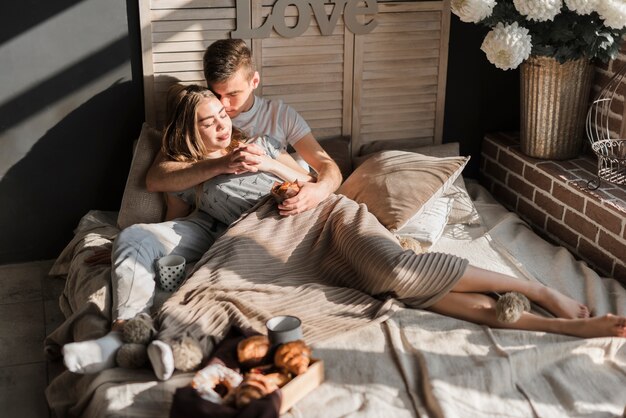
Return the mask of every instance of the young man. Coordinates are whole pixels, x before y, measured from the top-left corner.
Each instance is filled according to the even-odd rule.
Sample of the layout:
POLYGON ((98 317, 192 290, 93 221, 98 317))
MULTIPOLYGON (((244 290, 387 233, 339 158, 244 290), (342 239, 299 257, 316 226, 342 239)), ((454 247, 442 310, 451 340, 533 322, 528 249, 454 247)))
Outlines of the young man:
MULTIPOLYGON (((260 77, 253 64, 250 50, 242 39, 226 39, 217 41, 208 47, 203 59, 204 73, 208 86, 220 100, 235 126, 242 130, 250 137, 265 134, 293 147, 299 155, 317 174, 317 182, 303 184, 298 195, 285 201, 278 206, 280 214, 286 216, 293 215, 310 209, 316 206, 338 188, 342 179, 338 166, 322 148, 312 134, 309 126, 295 110, 281 101, 267 100, 254 95, 254 91, 259 85, 260 77)), ((204 182, 207 178, 207 164, 203 161, 195 163, 187 163, 167 161, 161 153, 156 158, 147 175, 146 181, 148 190, 167 192, 183 190, 204 182)), ((240 164, 245 170, 255 172, 260 150, 251 147, 240 153, 240 164)))

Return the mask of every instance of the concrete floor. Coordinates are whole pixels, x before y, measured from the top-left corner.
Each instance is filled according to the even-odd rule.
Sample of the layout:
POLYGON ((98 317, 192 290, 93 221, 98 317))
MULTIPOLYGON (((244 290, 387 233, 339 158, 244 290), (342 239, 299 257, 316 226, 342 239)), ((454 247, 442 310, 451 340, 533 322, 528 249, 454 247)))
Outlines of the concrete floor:
POLYGON ((63 316, 58 307, 58 298, 63 289, 65 282, 62 278, 47 276, 54 260, 41 261, 19 264, 0 265, 0 416, 10 418, 35 418, 55 416, 49 411, 44 392, 50 380, 63 370, 62 362, 47 362, 43 350, 43 339, 62 322, 63 316))

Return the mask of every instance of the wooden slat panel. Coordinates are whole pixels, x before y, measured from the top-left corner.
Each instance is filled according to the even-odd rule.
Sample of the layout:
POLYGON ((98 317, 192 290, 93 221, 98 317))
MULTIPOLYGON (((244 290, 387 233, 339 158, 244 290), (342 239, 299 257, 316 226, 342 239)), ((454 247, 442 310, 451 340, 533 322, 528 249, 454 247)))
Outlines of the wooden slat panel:
POLYGON ((335 120, 336 124, 331 126, 342 126, 340 121, 342 114, 341 109, 316 109, 309 111, 304 111, 300 112, 302 117, 307 121, 320 120, 335 120))
POLYGON ((408 41, 401 40, 377 42, 376 39, 368 39, 366 43, 368 52, 389 51, 400 51, 420 49, 430 49, 439 48, 440 43, 439 39, 431 39, 408 41))
POLYGON ((318 139, 331 138, 336 138, 342 136, 342 132, 340 128, 332 127, 334 128, 313 128, 312 131, 313 136, 318 139))
POLYGON ((393 97, 381 98, 375 101, 365 101, 366 103, 361 107, 362 111, 362 115, 375 114, 380 107, 387 107, 410 106, 422 103, 436 103, 436 95, 416 95, 418 96, 404 97, 393 97))
POLYGON ((151 10, 151 21, 169 21, 192 20, 205 20, 228 19, 236 19, 236 12, 234 8, 210 8, 205 9, 185 9, 163 10, 151 10))
POLYGON ((309 46, 304 49, 300 47, 266 48, 263 52, 264 57, 291 56, 304 56, 320 54, 343 54, 343 45, 323 45, 321 46, 309 46))
POLYGON ((263 76, 266 77, 286 75, 301 75, 309 74, 332 73, 341 73, 343 70, 343 64, 328 64, 324 63, 320 64, 308 64, 306 65, 299 64, 295 65, 287 65, 279 67, 268 67, 263 70, 263 76))
POLYGON ((194 82, 199 81, 203 81, 204 79, 203 73, 200 71, 198 72, 191 71, 187 72, 180 72, 162 73, 158 75, 165 76, 175 78, 182 81, 194 82))
POLYGON ((311 128, 311 129, 328 128, 338 128, 339 132, 341 129, 341 118, 336 118, 338 119, 319 119, 309 120, 308 123, 311 128))
POLYGON ((154 63, 154 69, 155 73, 168 73, 180 71, 202 71, 203 67, 202 61, 178 61, 176 62, 154 63))
POLYGON ((303 55, 283 56, 269 57, 263 56, 262 63, 263 67, 274 66, 290 65, 295 62, 312 64, 331 63, 343 63, 343 53, 336 53, 334 54, 320 54, 307 56, 303 55))
POLYGON ((161 21, 153 22, 153 34, 165 32, 203 31, 206 30, 232 30, 236 29, 236 19, 220 19, 218 20, 192 20, 170 21, 161 21))
MULTIPOLYGON (((401 55, 404 58, 420 58, 439 57, 440 52, 439 48, 434 48, 432 49, 413 50, 403 51, 401 55)), ((365 62, 372 61, 379 61, 389 59, 394 59, 399 55, 397 51, 378 51, 376 52, 370 52, 366 53, 364 60, 365 62)))
POLYGON ((388 60, 372 60, 367 65, 368 71, 395 71, 399 68, 408 68, 437 67, 439 63, 438 59, 434 58, 414 59, 416 58, 406 59, 400 58, 392 61, 388 60))
POLYGON ((378 13, 376 16, 376 20, 379 26, 388 24, 393 25, 401 23, 419 23, 431 21, 441 22, 441 13, 437 11, 433 12, 405 13, 378 13))
POLYGON ((360 143, 363 144, 379 140, 415 139, 417 144, 418 143, 422 145, 433 143, 434 129, 430 128, 422 128, 408 131, 392 131, 369 133, 363 133, 360 138, 360 143))
POLYGON ((363 71, 363 80, 368 80, 387 79, 391 78, 394 79, 400 77, 415 77, 433 75, 437 76, 438 72, 438 68, 434 67, 426 67, 424 68, 408 68, 396 69, 396 71, 363 71))
POLYGON ((271 95, 275 96, 310 93, 325 92, 341 91, 342 85, 341 83, 325 83, 321 84, 317 83, 316 84, 288 85, 280 85, 264 86, 264 95, 271 95))
POLYGON ((318 74, 305 76, 299 75, 266 76, 264 74, 264 82, 265 86, 273 85, 304 84, 318 83, 331 82, 329 83, 340 82, 344 79, 341 73, 326 73, 324 74, 318 74))
POLYGON ((153 49, 155 53, 176 52, 192 52, 197 51, 203 53, 210 44, 216 40, 221 38, 216 36, 215 39, 209 39, 202 41, 178 42, 174 42, 158 43, 153 45, 153 49))
POLYGON ((373 99, 383 97, 387 97, 390 95, 395 96, 416 95, 427 94, 436 95, 438 86, 434 85, 423 86, 415 85, 405 86, 402 87, 388 88, 376 88, 364 89, 363 94, 363 98, 368 99, 373 99))
MULTIPOLYGON (((312 10, 307 8, 311 21, 304 34, 296 38, 283 38, 274 31, 265 39, 247 40, 252 47, 255 61, 262 76, 262 84, 257 92, 268 98, 279 98, 291 105, 308 121, 316 138, 353 135, 353 150, 363 143, 374 140, 405 139, 421 144, 440 140, 445 90, 449 20, 449 0, 428 1, 378 2, 377 28, 371 34, 354 36, 344 25, 343 18, 339 19, 331 36, 322 36, 312 10)), ((140 0, 140 12, 149 24, 150 39, 144 40, 151 56, 144 56, 144 79, 146 83, 146 105, 150 94, 152 103, 146 113, 152 112, 158 120, 163 118, 165 92, 175 78, 186 84, 194 83, 203 84, 202 57, 206 47, 216 40, 230 37, 230 32, 236 28, 236 0, 140 0)), ((276 0, 250 0, 252 28, 260 27, 276 0)), ((300 17, 296 6, 286 7, 286 26, 294 27, 300 17)), ((327 15, 332 12, 334 6, 328 2, 325 6, 327 15)))
POLYGON ((333 101, 329 101, 309 102, 292 102, 291 106, 300 113, 311 110, 339 110, 343 109, 342 101, 337 100, 333 101))
POLYGON ((153 33, 153 41, 155 44, 167 42, 177 42, 200 41, 210 40, 214 41, 220 39, 230 31, 224 30, 221 31, 212 30, 208 31, 199 31, 177 32, 169 32, 153 33))
POLYGON ((175 62, 192 61, 202 61, 204 51, 193 51, 191 52, 175 52, 161 53, 157 53, 153 55, 153 59, 155 63, 175 62))
POLYGON ((377 125, 382 126, 391 124, 395 124, 399 122, 406 122, 420 120, 420 121, 429 120, 435 120, 434 105, 432 111, 416 112, 412 110, 404 112, 399 112, 397 111, 391 114, 378 113, 367 116, 363 126, 368 126, 377 125))
POLYGON ((173 9, 196 8, 223 7, 234 7, 237 0, 150 0, 150 9, 173 9))
POLYGON ((278 96, 270 95, 265 94, 264 97, 271 99, 283 99, 287 103, 291 103, 299 101, 312 101, 310 102, 318 101, 337 100, 341 100, 342 96, 341 92, 337 91, 338 92, 324 92, 316 93, 285 95, 278 96))
POLYGON ((371 124, 366 123, 368 119, 364 119, 361 129, 362 134, 391 132, 394 131, 398 132, 407 131, 416 131, 428 127, 432 127, 434 131, 434 123, 435 119, 433 114, 432 117, 428 118, 425 120, 415 120, 400 122, 394 122, 392 125, 383 123, 371 124))

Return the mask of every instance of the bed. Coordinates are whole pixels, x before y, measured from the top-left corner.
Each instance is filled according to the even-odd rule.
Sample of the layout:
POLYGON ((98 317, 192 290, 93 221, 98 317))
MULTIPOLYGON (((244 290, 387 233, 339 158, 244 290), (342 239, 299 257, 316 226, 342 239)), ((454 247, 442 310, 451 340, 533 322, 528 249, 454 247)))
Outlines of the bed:
MULTIPOLYGON (((492 329, 412 307, 411 301, 399 301, 396 295, 375 298, 337 282, 302 283, 301 277, 283 276, 273 289, 262 288, 257 280, 237 273, 232 264, 244 259, 236 252, 220 258, 215 248, 189 269, 189 278, 175 294, 158 293, 154 309, 165 306, 165 320, 183 322, 170 330, 195 324, 175 309, 195 294, 197 301, 219 299, 226 307, 209 315, 227 320, 212 328, 210 345, 224 335, 230 324, 244 325, 263 333, 263 320, 273 315, 291 313, 303 317, 304 337, 325 365, 325 381, 284 415, 296 417, 386 416, 401 417, 520 417, 623 416, 626 404, 626 339, 611 338, 582 339, 546 333, 492 329), (216 267, 225 274, 215 279, 216 267)), ((481 185, 460 175, 464 164, 458 156, 458 144, 441 144, 441 130, 446 54, 449 2, 378 2, 377 27, 365 34, 354 34, 341 24, 323 29, 336 35, 325 35, 312 19, 312 34, 291 38, 273 35, 266 39, 250 39, 264 74, 263 95, 284 97, 309 119, 314 133, 339 164, 346 180, 342 191, 349 195, 370 185, 359 176, 365 172, 393 181, 394 158, 409 158, 412 166, 422 167, 423 158, 447 170, 427 194, 400 204, 395 189, 386 190, 389 206, 361 205, 359 211, 366 223, 380 222, 401 239, 405 235, 386 216, 399 207, 409 208, 403 219, 427 225, 426 232, 438 229, 439 234, 408 234, 417 245, 406 251, 458 254, 473 264, 527 280, 540 281, 587 304, 596 316, 609 312, 626 316, 626 290, 614 279, 601 277, 561 247, 552 246, 534 233, 522 220, 499 204, 481 185), (380 75, 389 71, 376 58, 385 62, 387 43, 394 31, 408 31, 419 39, 418 56, 412 56, 417 41, 393 43, 409 49, 404 69, 419 81, 407 93, 408 115, 395 115, 395 130, 384 132, 375 125, 389 122, 368 117, 368 103, 383 105, 390 99, 380 89, 403 88, 398 80, 380 75), (299 59, 303 45, 331 74, 312 81, 295 100, 293 86, 302 82, 289 64, 291 59, 299 59), (437 216, 433 202, 446 202, 446 216, 437 216), (337 110, 328 100, 338 88, 337 110), (328 67, 324 60, 339 60, 343 65, 328 67), (316 94, 321 87, 326 93, 321 100, 316 94), (425 218, 437 219, 437 229, 425 218)), ((175 69, 194 65, 210 37, 223 37, 247 11, 251 27, 259 27, 262 18, 274 13, 274 2, 141 0, 147 116, 137 144, 119 213, 91 211, 82 218, 71 241, 53 265, 51 275, 66 275, 66 285, 59 304, 67 320, 44 340, 48 357, 57 358, 64 343, 99 337, 108 331, 110 322, 110 267, 88 265, 83 261, 96 250, 109 247, 120 229, 136 222, 158 222, 163 215, 162 196, 145 191, 143 178, 158 146, 161 115, 160 102, 167 78, 199 83, 201 75, 175 69)), ((179 373, 163 383, 150 370, 113 368, 94 375, 60 374, 46 389, 48 403, 58 416, 113 417, 168 417, 174 390, 188 385, 194 373, 179 373)), ((270 199, 242 217, 226 234, 226 240, 248 238, 241 233, 259 225, 277 230, 270 199)), ((296 248, 304 240, 291 232, 304 229, 297 223, 320 218, 294 219, 279 223, 296 248)), ((294 2, 282 12, 293 28, 306 2, 294 2)), ((269 251, 259 239, 247 251, 269 251)), ((341 208, 343 197, 332 196, 332 206, 341 208)), ((198 310, 215 305, 198 303, 198 310)), ((288 267, 290 254, 282 254, 288 267)), ((415 182, 401 177, 409 186, 415 182)))

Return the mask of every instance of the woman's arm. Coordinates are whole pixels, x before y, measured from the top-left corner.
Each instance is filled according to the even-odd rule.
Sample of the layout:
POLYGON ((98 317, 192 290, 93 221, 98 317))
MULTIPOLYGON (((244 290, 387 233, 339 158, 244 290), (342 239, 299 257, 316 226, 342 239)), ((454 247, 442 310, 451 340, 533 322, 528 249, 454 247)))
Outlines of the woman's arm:
POLYGON ((285 181, 289 181, 293 182, 297 180, 301 182, 314 182, 317 180, 311 175, 294 160, 292 156, 285 151, 282 151, 275 160, 268 156, 264 156, 260 157, 262 161, 259 165, 259 170, 268 172, 285 181))
POLYGON ((184 217, 188 215, 191 211, 191 206, 185 202, 183 200, 169 194, 165 194, 166 206, 166 210, 165 221, 169 221, 178 218, 184 217))

